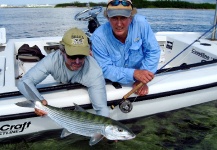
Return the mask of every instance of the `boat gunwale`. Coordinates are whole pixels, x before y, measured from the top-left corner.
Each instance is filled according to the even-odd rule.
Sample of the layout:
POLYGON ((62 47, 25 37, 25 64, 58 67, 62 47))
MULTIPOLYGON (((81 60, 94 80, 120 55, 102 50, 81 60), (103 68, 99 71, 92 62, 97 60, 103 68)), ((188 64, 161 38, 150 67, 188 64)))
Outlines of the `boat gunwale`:
MULTIPOLYGON (((217 82, 213 82, 208 84, 197 86, 186 88, 170 91, 158 93, 152 94, 149 95, 136 97, 136 100, 135 97, 129 97, 128 100, 133 103, 136 102, 146 101, 150 100, 154 100, 159 98, 171 96, 178 95, 180 94, 193 92, 198 91, 215 87, 217 87, 217 82)), ((8 115, 0 116, 0 121, 8 121, 21 119, 25 119, 35 117, 39 117, 41 116, 37 116, 34 112, 27 112, 25 113, 14 114, 8 115)), ((117 100, 108 101, 107 104, 109 107, 113 105, 118 105, 124 99, 115 99, 117 100)), ((93 109, 92 104, 83 104, 85 105, 79 105, 84 109, 93 109)), ((67 109, 74 110, 74 106, 69 106, 71 107, 62 107, 63 109, 67 109)))
MULTIPOLYGON (((168 73, 181 70, 186 70, 192 68, 194 68, 211 64, 213 64, 217 63, 217 60, 215 59, 211 61, 208 61, 202 62, 191 64, 183 64, 179 66, 170 68, 168 68, 157 70, 156 75, 166 73, 168 73)), ((60 90, 64 89, 69 90, 82 88, 86 87, 84 85, 77 83, 70 84, 72 83, 68 84, 62 84, 54 86, 42 87, 44 88, 38 88, 39 92, 46 92, 60 90)), ((18 96, 22 95, 19 91, 16 91, 12 92, 0 93, 0 98, 4 98, 9 97, 18 96)), ((105 78, 106 84, 111 84, 116 88, 122 88, 121 84, 117 83, 118 82, 113 82, 105 78)))

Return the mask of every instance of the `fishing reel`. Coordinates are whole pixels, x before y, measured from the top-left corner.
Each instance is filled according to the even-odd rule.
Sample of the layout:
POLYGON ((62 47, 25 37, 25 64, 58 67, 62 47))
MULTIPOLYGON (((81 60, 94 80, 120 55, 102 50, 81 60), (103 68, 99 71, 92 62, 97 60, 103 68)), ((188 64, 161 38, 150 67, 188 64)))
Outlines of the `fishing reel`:
POLYGON ((133 107, 132 103, 128 100, 124 100, 120 102, 119 105, 120 110, 124 113, 128 113, 131 112, 131 111, 133 107))

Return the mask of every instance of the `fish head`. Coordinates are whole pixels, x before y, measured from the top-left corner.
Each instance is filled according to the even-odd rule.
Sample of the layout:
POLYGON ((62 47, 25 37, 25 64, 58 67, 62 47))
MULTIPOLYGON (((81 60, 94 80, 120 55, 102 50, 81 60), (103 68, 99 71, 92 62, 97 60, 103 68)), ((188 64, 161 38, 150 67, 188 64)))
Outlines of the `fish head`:
POLYGON ((131 130, 124 125, 120 123, 116 124, 108 125, 105 127, 105 137, 110 140, 129 140, 135 138, 136 136, 131 130))

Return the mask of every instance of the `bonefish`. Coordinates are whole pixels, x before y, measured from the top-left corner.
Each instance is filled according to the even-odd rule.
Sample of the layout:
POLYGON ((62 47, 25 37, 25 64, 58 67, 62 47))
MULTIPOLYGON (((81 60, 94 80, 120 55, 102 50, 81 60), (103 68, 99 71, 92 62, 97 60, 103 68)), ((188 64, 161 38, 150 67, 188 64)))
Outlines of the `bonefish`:
POLYGON ((67 136, 73 133, 85 136, 90 137, 89 145, 93 145, 99 142, 104 137, 105 137, 110 140, 129 140, 135 138, 136 135, 127 127, 123 124, 117 121, 110 118, 93 114, 86 111, 82 108, 76 104, 74 104, 75 106, 75 111, 62 109, 63 108, 59 108, 47 105, 45 106, 39 101, 37 97, 25 83, 24 84, 26 89, 29 93, 32 99, 33 100, 29 100, 21 102, 16 103, 16 105, 23 107, 30 107, 39 109, 47 113, 48 118, 49 117, 63 128, 63 130, 61 136, 62 138, 67 136))

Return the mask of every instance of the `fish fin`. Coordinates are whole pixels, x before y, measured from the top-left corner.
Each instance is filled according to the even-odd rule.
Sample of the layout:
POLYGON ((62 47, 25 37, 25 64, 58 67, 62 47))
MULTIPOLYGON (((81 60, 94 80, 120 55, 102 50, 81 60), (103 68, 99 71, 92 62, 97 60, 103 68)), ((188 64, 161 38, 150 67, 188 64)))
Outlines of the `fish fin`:
POLYGON ((90 147, 91 146, 96 144, 104 138, 105 137, 101 134, 96 134, 92 137, 91 138, 89 142, 90 147))
POLYGON ((68 131, 68 130, 64 128, 62 132, 60 137, 63 138, 70 135, 71 133, 72 135, 72 133, 68 131))
POLYGON ((81 111, 85 112, 87 111, 75 103, 73 103, 75 107, 75 109, 73 110, 77 111, 81 111))
POLYGON ((20 102, 14 103, 18 106, 23 107, 29 107, 34 108, 35 106, 34 102, 29 100, 27 101, 20 102))
POLYGON ((24 82, 23 83, 25 88, 28 93, 30 98, 31 98, 31 100, 37 101, 41 101, 40 100, 37 96, 28 85, 24 82))

